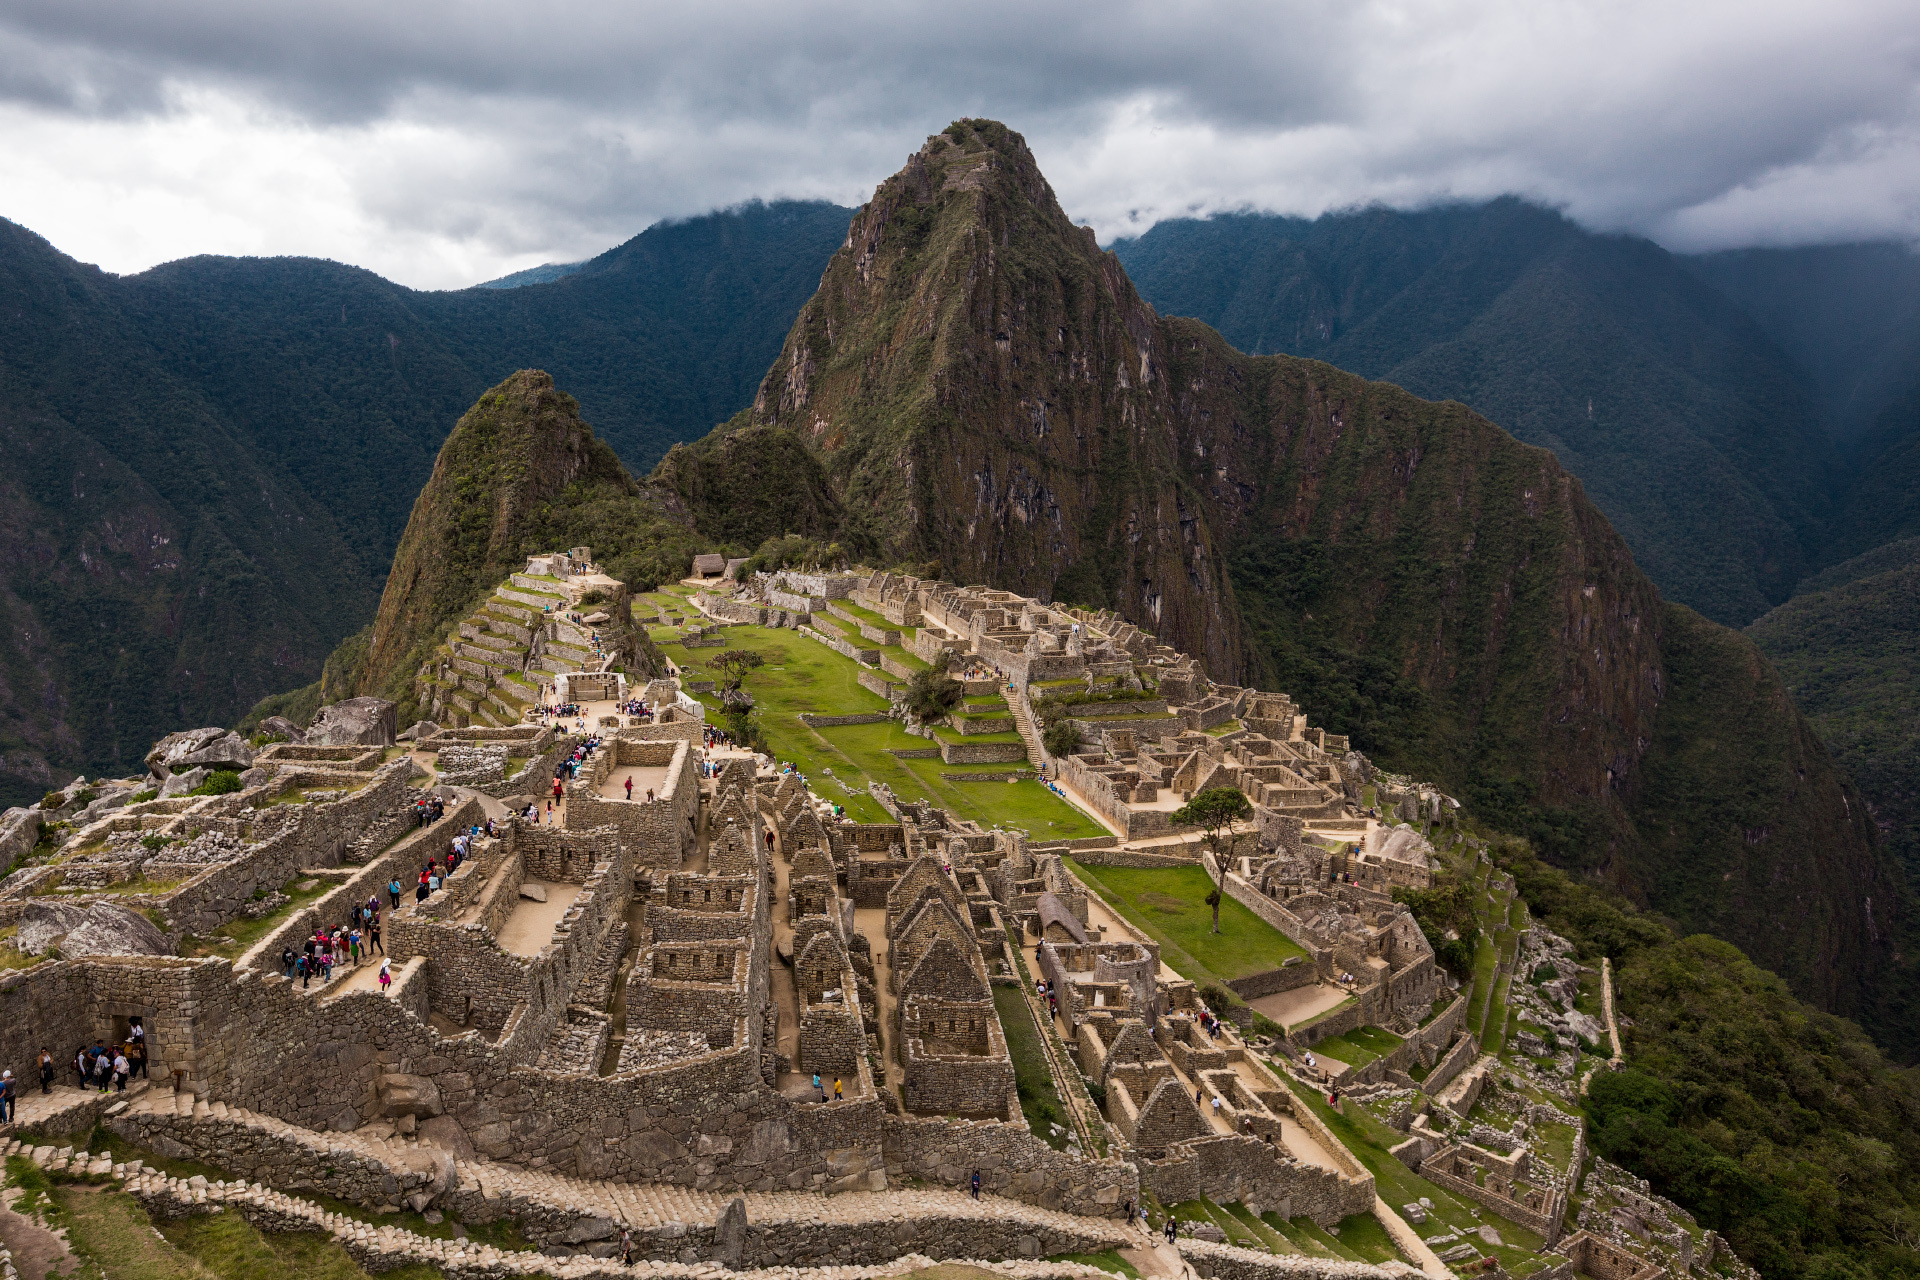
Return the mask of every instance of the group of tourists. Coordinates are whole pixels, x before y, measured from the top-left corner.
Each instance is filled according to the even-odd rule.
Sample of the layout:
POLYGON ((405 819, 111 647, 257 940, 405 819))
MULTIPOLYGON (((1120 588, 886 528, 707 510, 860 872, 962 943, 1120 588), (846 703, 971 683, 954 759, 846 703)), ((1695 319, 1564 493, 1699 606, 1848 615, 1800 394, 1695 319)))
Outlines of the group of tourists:
POLYGON ((1050 1016, 1056 1020, 1059 1016, 1057 994, 1052 984, 1044 979, 1036 979, 1035 983, 1037 994, 1047 1001, 1050 1016))
MULTIPOLYGON (((390 962, 385 957, 379 899, 371 896, 366 903, 351 908, 348 920, 330 928, 321 924, 297 952, 291 945, 284 947, 281 958, 283 974, 289 980, 299 980, 304 990, 317 975, 323 985, 331 981, 335 970, 358 966, 364 960, 371 962, 376 951, 382 956, 379 982, 383 992, 391 985, 390 962)), ((398 907, 400 888, 398 878, 389 882, 388 890, 393 906, 398 907)))
POLYGON ((413 813, 416 823, 416 827, 423 828, 442 818, 445 813, 445 802, 440 796, 429 793, 424 793, 413 801, 413 813))
MULTIPOLYGON (((131 1019, 126 1040, 110 1047, 97 1038, 91 1047, 83 1045, 77 1050, 73 1062, 80 1088, 95 1088, 99 1093, 124 1092, 128 1082, 136 1073, 145 1079, 147 1072, 146 1031, 140 1018, 131 1019)), ((53 1075, 53 1060, 49 1051, 43 1047, 39 1064, 43 1093, 49 1092, 53 1075)))

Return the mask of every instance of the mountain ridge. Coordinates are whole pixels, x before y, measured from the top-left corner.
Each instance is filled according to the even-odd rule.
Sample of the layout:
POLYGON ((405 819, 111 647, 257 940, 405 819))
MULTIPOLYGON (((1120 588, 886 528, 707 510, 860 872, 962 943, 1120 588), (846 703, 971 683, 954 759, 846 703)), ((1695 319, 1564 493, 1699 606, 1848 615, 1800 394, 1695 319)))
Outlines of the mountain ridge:
MULTIPOLYGON (((961 121, 933 139, 861 209, 749 407, 705 440, 671 451, 656 471, 705 529, 747 491, 726 478, 749 433, 806 450, 814 471, 792 477, 796 492, 823 486, 841 509, 832 535, 877 563, 937 561, 942 575, 1118 611, 1203 661, 1216 678, 1274 677, 1333 731, 1350 730, 1378 758, 1456 789, 1564 861, 1610 881, 1692 928, 1716 928, 1815 1001, 1877 1022, 1901 989, 1887 929, 1904 928, 1905 884, 1878 855, 1864 812, 1752 643, 1660 598, 1621 538, 1549 452, 1522 444, 1458 403, 1433 403, 1309 359, 1243 355, 1201 322, 1161 317, 1136 294, 1119 260, 1067 220, 1020 137, 992 121, 961 121), (1383 743, 1315 687, 1342 685, 1405 703, 1373 723, 1411 725, 1383 743), (1790 929, 1768 919, 1782 892, 1805 904, 1790 929), (1869 917, 1855 889, 1872 892, 1884 915, 1869 917)), ((775 500, 759 534, 781 533, 775 500)))

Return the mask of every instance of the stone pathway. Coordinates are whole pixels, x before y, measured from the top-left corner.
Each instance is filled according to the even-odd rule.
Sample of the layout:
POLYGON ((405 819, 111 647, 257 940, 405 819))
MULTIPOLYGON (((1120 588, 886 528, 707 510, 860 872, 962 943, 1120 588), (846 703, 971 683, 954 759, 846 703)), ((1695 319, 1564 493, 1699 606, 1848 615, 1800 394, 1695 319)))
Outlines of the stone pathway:
MULTIPOLYGON (((550 1276, 560 1280, 585 1280, 638 1274, 702 1279, 731 1274, 748 1280, 777 1276, 802 1280, 876 1280, 936 1266, 936 1260, 914 1253, 880 1265, 728 1271, 715 1262, 642 1261, 625 1268, 616 1261, 583 1256, 556 1258, 533 1252, 503 1250, 469 1240, 428 1238, 391 1225, 372 1224, 253 1182, 176 1178, 136 1161, 116 1165, 110 1156, 91 1157, 70 1147, 28 1146, 9 1141, 1 1155, 23 1155, 49 1171, 112 1177, 160 1218, 230 1207, 267 1231, 316 1230, 335 1239, 367 1269, 377 1274, 416 1262, 439 1268, 451 1280, 495 1280, 509 1276, 550 1276)), ((1015 1280, 1112 1280, 1112 1274, 1084 1264, 1038 1262, 970 1263, 1015 1280)))
MULTIPOLYGON (((639 1234, 715 1223, 733 1199, 744 1199, 749 1222, 759 1226, 786 1224, 796 1227, 843 1226, 855 1231, 907 1219, 991 1222, 1005 1229, 1010 1240, 1021 1226, 1089 1236, 1114 1244, 1128 1242, 1124 1226, 1116 1221, 1068 1214, 986 1194, 976 1201, 960 1190, 922 1187, 872 1192, 703 1192, 675 1185, 614 1182, 525 1170, 477 1158, 454 1157, 454 1198, 531 1204, 548 1220, 606 1218, 639 1234)), ((379 1138, 360 1133, 322 1133, 223 1103, 157 1089, 130 1104, 129 1115, 156 1114, 175 1128, 218 1123, 249 1129, 306 1151, 294 1169, 328 1166, 330 1152, 359 1156, 400 1168, 418 1165, 418 1155, 440 1150, 413 1137, 379 1138)), ((192 1150, 208 1144, 186 1142, 192 1150)))

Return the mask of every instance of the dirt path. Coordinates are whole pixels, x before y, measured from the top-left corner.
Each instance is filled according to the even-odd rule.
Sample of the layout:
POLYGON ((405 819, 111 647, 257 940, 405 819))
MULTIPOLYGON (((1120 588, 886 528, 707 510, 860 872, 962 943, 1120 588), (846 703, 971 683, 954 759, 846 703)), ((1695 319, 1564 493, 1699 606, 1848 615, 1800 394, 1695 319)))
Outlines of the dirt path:
POLYGON ((581 885, 548 882, 528 879, 522 883, 544 886, 547 897, 545 903, 521 899, 501 930, 496 941, 503 951, 520 956, 534 956, 551 941, 554 928, 581 891, 581 885))

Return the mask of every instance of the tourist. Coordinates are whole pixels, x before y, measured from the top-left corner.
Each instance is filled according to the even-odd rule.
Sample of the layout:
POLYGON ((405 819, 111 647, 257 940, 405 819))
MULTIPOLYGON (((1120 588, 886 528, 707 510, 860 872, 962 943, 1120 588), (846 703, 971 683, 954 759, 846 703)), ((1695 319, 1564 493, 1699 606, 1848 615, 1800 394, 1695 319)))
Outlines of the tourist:
POLYGON ((293 978, 298 957, 289 945, 283 948, 282 965, 284 975, 289 979, 293 978))
POLYGON ((630 1231, 623 1227, 620 1239, 620 1253, 622 1266, 631 1266, 633 1262, 633 1246, 630 1231))
POLYGON ((426 900, 430 892, 424 872, 416 889, 415 895, 417 904, 423 904, 426 900))
POLYGON ((352 964, 357 967, 360 960, 362 935, 359 929, 355 928, 349 933, 349 945, 352 964))
POLYGON ((819 1101, 823 1102, 827 1099, 821 1077, 817 1072, 812 1075, 812 1084, 814 1089, 819 1095, 819 1101))
POLYGON ((1211 1106, 1214 1117, 1218 1118, 1222 1102, 1218 1094, 1215 1094, 1211 1100, 1211 1106))
POLYGON ((302 988, 307 989, 310 983, 311 967, 310 958, 306 955, 302 955, 297 958, 297 967, 300 977, 302 988))
POLYGON ((87 1046, 83 1043, 76 1052, 73 1063, 78 1079, 78 1087, 83 1088, 87 1086, 91 1072, 91 1059, 87 1046))
POLYGON ((390 882, 388 889, 392 908, 397 909, 400 904, 401 884, 396 875, 390 882))
POLYGON ((1170 1215, 1165 1224, 1164 1229, 1165 1237, 1169 1245, 1173 1244, 1177 1237, 1177 1220, 1170 1215))
POLYGON ((112 1061, 103 1045, 96 1041, 92 1063, 93 1075, 91 1080, 99 1093, 106 1094, 109 1090, 109 1083, 112 1070, 112 1061))
POLYGON ((55 1071, 54 1060, 48 1048, 43 1046, 41 1050, 38 1064, 42 1095, 51 1093, 51 1085, 55 1071))
POLYGON ((980 1198, 981 1180, 978 1170, 974 1170, 971 1175, 970 1182, 970 1186, 971 1198, 976 1201, 980 1198))
POLYGON ((843 1100, 842 1082, 841 1078, 836 1078, 834 1085, 834 1101, 843 1100))
POLYGON ((390 967, 390 959, 383 958, 378 976, 378 980, 383 996, 390 994, 392 979, 390 967))
POLYGON ((111 1081, 115 1092, 125 1092, 127 1082, 131 1074, 131 1065, 123 1050, 116 1049, 112 1062, 112 1072, 111 1081))
POLYGON ((11 1070, 0 1071, 0 1122, 8 1122, 15 1119, 17 1103, 17 1086, 11 1070))
POLYGON ((631 802, 633 791, 633 778, 629 775, 625 781, 626 800, 631 802))
POLYGON ((319 956, 320 969, 323 985, 330 982, 333 963, 333 956, 330 950, 322 949, 319 956))
POLYGON ((371 915, 368 926, 368 946, 369 956, 376 949, 384 956, 384 947, 381 940, 381 926, 379 914, 376 912, 371 915))

